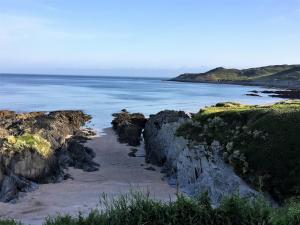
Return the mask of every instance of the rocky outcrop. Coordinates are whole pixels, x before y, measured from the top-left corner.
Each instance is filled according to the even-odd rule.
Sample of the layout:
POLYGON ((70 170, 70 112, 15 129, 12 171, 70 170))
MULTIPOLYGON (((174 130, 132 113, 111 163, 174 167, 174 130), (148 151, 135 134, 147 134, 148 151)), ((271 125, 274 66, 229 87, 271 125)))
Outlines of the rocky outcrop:
POLYGON ((66 167, 73 167, 87 172, 91 172, 99 170, 99 164, 93 161, 93 158, 96 156, 94 152, 91 148, 84 146, 83 144, 86 140, 85 138, 79 137, 75 137, 66 141, 66 142, 61 149, 59 157, 60 165, 64 165, 66 167))
POLYGON ((270 194, 277 202, 283 202, 287 199, 297 195, 300 187, 300 180, 296 177, 300 177, 300 167, 298 163, 300 159, 300 151, 295 151, 300 145, 300 141, 299 137, 300 129, 300 101, 288 101, 278 102, 274 104, 262 105, 247 105, 231 102, 219 103, 213 106, 203 108, 193 117, 192 122, 181 126, 177 131, 177 133, 192 142, 211 144, 215 139, 220 142, 224 161, 231 165, 236 173, 255 189, 270 194))
POLYGON ((136 146, 140 145, 142 131, 143 131, 146 121, 146 119, 143 114, 137 113, 130 113, 125 110, 123 110, 119 113, 114 113, 113 116, 114 118, 112 122, 113 128, 117 134, 118 138, 121 143, 126 143, 132 146, 136 146))
POLYGON ((146 156, 146 161, 147 161, 159 166, 165 165, 165 163, 169 164, 173 162, 177 158, 177 154, 184 149, 187 145, 187 141, 183 138, 175 136, 176 131, 182 123, 183 124, 190 117, 182 111, 177 111, 165 110, 155 115, 151 115, 146 124, 143 135, 144 137, 146 156))
POLYGON ((257 92, 251 91, 255 94, 258 95, 257 93, 260 93, 270 95, 268 96, 277 98, 292 99, 300 99, 300 90, 298 89, 288 89, 286 90, 270 90, 258 91, 254 91, 257 92))
POLYGON ((209 145, 206 143, 193 143, 182 137, 176 135, 177 129, 183 124, 191 120, 184 112, 170 111, 163 111, 150 117, 145 126, 144 135, 145 142, 146 158, 148 162, 158 165, 163 166, 163 170, 167 175, 171 184, 178 186, 180 190, 190 195, 196 195, 202 192, 207 192, 213 205, 218 205, 223 198, 237 193, 244 197, 254 198, 258 193, 249 187, 239 176, 237 176, 230 165, 225 163, 221 152, 220 151, 221 147, 219 142, 215 140, 209 145))
POLYGON ((88 171, 92 171, 98 169, 98 165, 92 162, 94 155, 91 149, 86 148, 81 144, 82 140, 78 137, 83 137, 84 133, 79 128, 92 118, 80 111, 58 111, 47 113, 40 112, 24 113, 20 114, 10 111, 0 111, 0 200, 5 202, 14 200, 18 197, 20 193, 30 191, 37 188, 37 183, 57 182, 63 179, 66 175, 63 169, 69 166, 73 166, 88 171))
POLYGON ((224 197, 238 194, 243 197, 250 198, 250 199, 255 197, 259 194, 255 190, 251 189, 240 177, 236 175, 231 166, 225 163, 222 157, 220 142, 215 141, 209 146, 202 144, 191 147, 185 148, 178 156, 176 168, 177 170, 176 179, 180 188, 189 194, 196 195, 204 191, 207 192, 213 205, 218 205, 224 197))

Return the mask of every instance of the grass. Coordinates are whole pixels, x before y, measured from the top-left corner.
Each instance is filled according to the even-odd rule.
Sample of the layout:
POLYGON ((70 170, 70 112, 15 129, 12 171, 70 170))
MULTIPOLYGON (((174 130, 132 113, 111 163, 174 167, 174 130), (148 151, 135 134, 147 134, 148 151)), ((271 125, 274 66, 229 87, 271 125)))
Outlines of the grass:
MULTIPOLYGON (((233 196, 223 200, 222 204, 217 208, 212 208, 206 194, 202 194, 199 198, 190 198, 179 196, 176 201, 163 202, 151 199, 148 195, 144 195, 136 193, 132 195, 123 196, 110 202, 103 196, 102 201, 103 210, 93 210, 86 217, 81 214, 75 216, 65 215, 46 219, 43 225, 299 225, 300 221, 300 204, 294 201, 281 208, 277 209, 272 208, 262 200, 250 201, 241 198, 237 196, 233 196)), ((17 223, 13 221, 6 220, 0 221, 0 225, 16 225, 17 223)))
POLYGON ((287 101, 271 105, 263 106, 244 105, 235 103, 220 103, 214 106, 202 109, 193 118, 193 122, 185 124, 178 129, 177 134, 189 139, 193 142, 206 144, 209 146, 213 140, 219 140, 222 146, 224 159, 234 167, 235 171, 247 181, 259 190, 268 191, 276 199, 282 201, 287 198, 294 196, 300 195, 300 140, 299 136, 300 132, 300 101, 287 101))
POLYGON ((28 134, 26 133, 20 136, 9 136, 5 139, 7 139, 6 145, 6 149, 16 151, 18 152, 26 150, 33 150, 39 153, 42 157, 46 158, 50 157, 53 153, 53 150, 51 149, 51 145, 48 141, 37 134, 28 134))
POLYGON ((22 224, 14 220, 7 219, 3 220, 0 219, 0 225, 22 225, 22 224))

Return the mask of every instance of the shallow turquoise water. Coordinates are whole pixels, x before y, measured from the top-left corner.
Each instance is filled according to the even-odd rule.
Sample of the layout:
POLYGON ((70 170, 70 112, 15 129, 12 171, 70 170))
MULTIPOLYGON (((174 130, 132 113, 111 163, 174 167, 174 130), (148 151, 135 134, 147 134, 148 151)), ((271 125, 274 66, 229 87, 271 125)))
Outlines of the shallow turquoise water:
POLYGON ((247 92, 253 90, 265 90, 265 88, 253 87, 234 85, 212 84, 200 84, 172 82, 157 78, 137 78, 115 77, 71 76, 21 75, 0 75, 0 109, 7 109, 19 111, 45 111, 65 109, 81 109, 93 116, 92 125, 95 129, 100 129, 110 126, 111 114, 125 108, 131 112, 142 112, 147 115, 158 112, 164 109, 169 109, 184 110, 192 112, 196 112, 202 107, 225 101, 234 101, 242 103, 257 104, 278 101, 279 99, 273 98, 266 96, 261 97, 245 96, 247 92))

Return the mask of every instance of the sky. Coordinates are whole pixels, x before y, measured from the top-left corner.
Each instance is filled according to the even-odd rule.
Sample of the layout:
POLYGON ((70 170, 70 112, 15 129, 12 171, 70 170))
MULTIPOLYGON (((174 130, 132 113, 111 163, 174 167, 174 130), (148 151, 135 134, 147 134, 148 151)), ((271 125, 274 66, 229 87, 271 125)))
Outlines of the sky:
POLYGON ((0 73, 22 73, 116 75, 172 76, 182 72, 201 72, 208 69, 220 66, 231 68, 243 68, 276 64, 300 64, 300 0, 145 0, 0 0, 0 73))

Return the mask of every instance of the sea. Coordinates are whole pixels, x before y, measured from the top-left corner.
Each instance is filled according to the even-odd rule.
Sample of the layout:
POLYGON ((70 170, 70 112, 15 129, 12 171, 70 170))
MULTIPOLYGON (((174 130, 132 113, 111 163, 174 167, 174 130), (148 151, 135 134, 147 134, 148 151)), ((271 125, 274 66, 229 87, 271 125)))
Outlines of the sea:
POLYGON ((261 87, 219 84, 195 83, 186 83, 170 81, 165 78, 123 77, 91 76, 78 76, 56 75, 0 74, 0 110, 13 110, 19 112, 65 110, 82 110, 93 117, 89 126, 100 132, 104 129, 111 126, 112 114, 126 108, 130 112, 139 112, 143 113, 147 116, 166 109, 175 110, 183 110, 189 112, 198 112, 201 108, 221 102, 229 101, 250 104, 267 104, 282 100, 264 95, 262 97, 248 96, 246 94, 253 90, 263 91, 267 89, 261 87))

